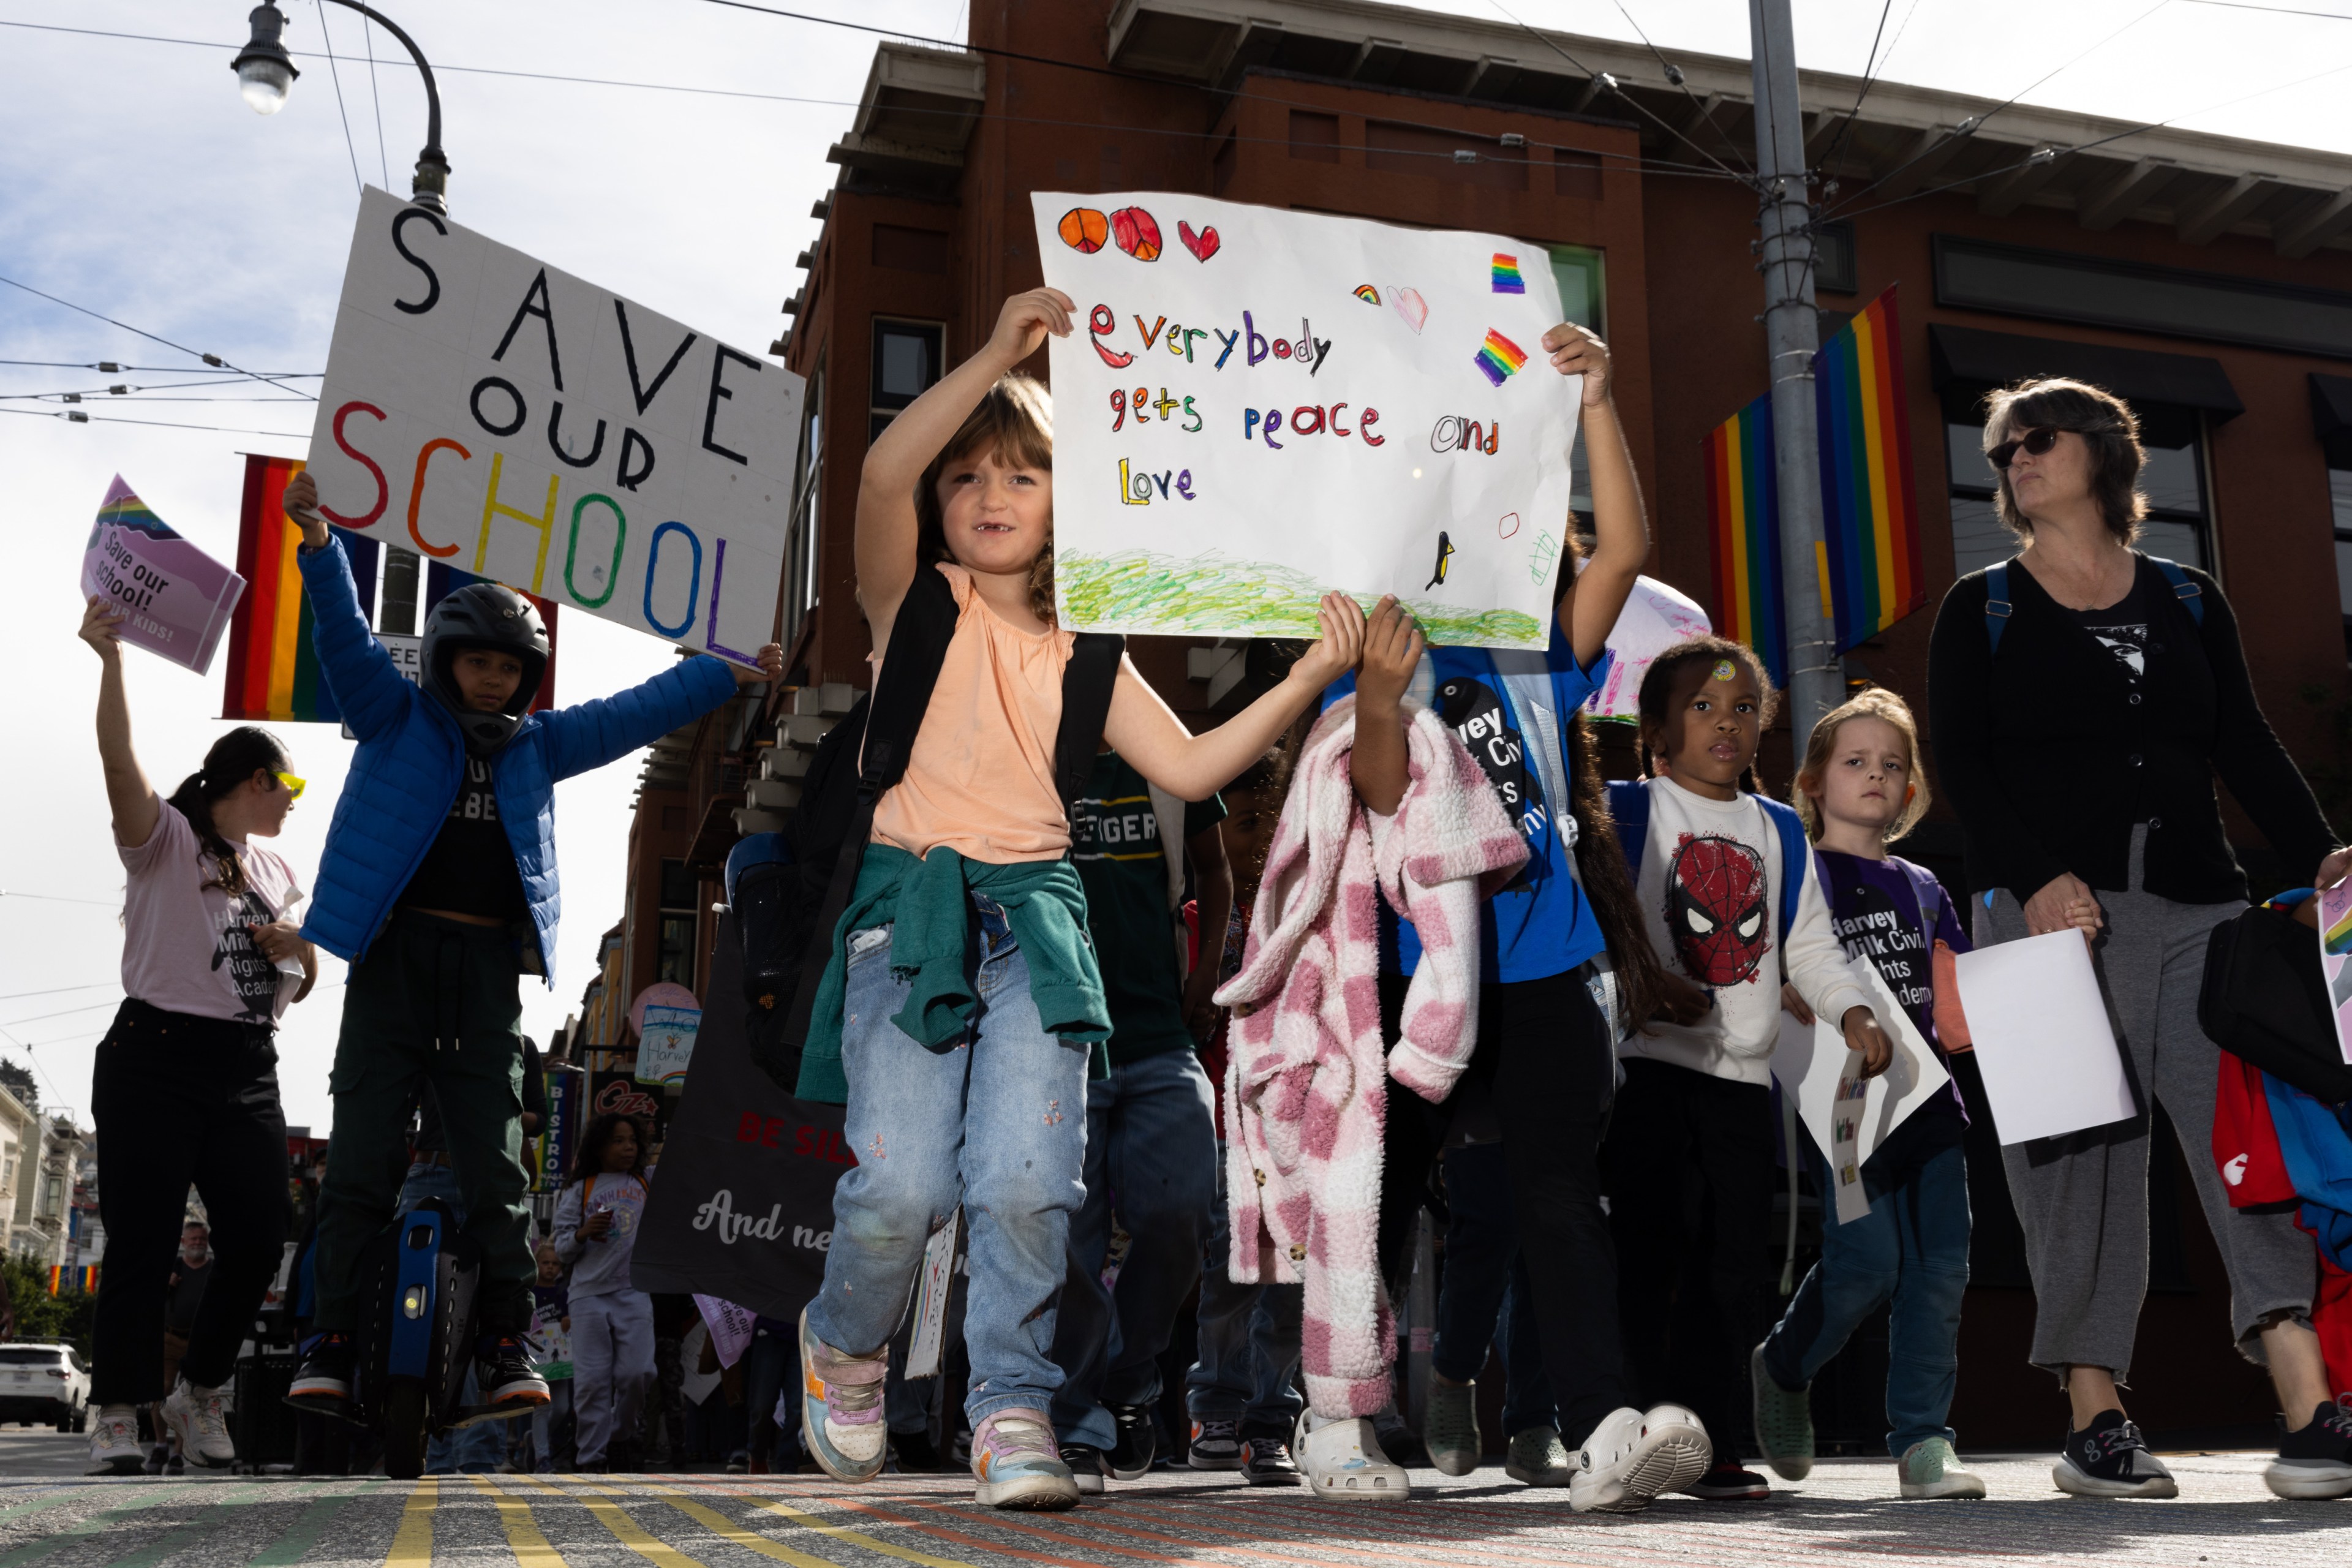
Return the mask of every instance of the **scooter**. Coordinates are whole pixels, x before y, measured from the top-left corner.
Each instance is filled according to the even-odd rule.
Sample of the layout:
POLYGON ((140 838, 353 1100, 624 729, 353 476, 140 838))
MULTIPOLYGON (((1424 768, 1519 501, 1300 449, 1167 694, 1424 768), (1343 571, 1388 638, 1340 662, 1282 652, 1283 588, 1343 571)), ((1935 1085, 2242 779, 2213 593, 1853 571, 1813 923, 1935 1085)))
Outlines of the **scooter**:
POLYGON ((508 1419, 529 1413, 529 1407, 467 1405, 462 1402, 475 1340, 474 1308, 480 1274, 478 1250, 460 1236, 457 1223, 442 1200, 432 1198, 396 1218, 369 1251, 372 1293, 381 1309, 355 1337, 355 1376, 350 1418, 377 1432, 383 1439, 385 1473, 394 1479, 414 1479, 424 1471, 427 1442, 435 1435, 488 1420, 508 1419))

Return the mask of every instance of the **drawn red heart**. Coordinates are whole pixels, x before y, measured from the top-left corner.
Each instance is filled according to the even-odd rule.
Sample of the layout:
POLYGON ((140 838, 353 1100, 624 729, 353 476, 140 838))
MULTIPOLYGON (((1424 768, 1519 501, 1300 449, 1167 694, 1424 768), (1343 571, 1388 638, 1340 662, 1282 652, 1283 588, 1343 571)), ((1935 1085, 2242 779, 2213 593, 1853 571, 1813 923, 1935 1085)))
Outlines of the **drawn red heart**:
POLYGON ((1178 226, 1180 241, 1200 261, 1204 263, 1219 251, 1221 241, 1217 229, 1212 226, 1196 233, 1186 221, 1180 220, 1178 226))

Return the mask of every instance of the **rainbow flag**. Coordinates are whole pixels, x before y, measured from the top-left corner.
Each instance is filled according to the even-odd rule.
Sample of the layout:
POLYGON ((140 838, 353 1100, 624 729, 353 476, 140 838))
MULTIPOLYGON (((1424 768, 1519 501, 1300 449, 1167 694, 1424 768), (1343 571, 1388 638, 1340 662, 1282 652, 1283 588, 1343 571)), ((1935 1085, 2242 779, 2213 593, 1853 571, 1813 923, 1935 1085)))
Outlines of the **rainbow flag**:
POLYGON ((1927 595, 1911 473, 1908 421, 1895 287, 1891 286, 1820 350, 1814 361, 1827 572, 1837 648, 1848 649, 1877 635, 1924 605, 1927 595))
POLYGON ((1704 448, 1709 516, 1713 523, 1717 624, 1721 635, 1747 643, 1762 657, 1776 685, 1787 684, 1787 656, 1771 410, 1769 393, 1759 397, 1705 437, 1704 448))
MULTIPOLYGON (((305 466, 298 460, 247 455, 236 567, 251 586, 232 618, 222 718, 246 721, 340 721, 341 715, 321 674, 312 638, 312 616, 294 557, 301 530, 284 515, 282 500, 287 485, 305 466)), ((350 559, 362 612, 373 625, 380 545, 375 539, 338 530, 350 559)))
POLYGON ((1515 256, 1495 252, 1492 260, 1492 291, 1500 294, 1525 294, 1524 281, 1515 256))
POLYGON ((1528 357, 1525 352, 1499 332, 1489 329, 1475 363, 1494 386, 1499 387, 1523 366, 1528 357))

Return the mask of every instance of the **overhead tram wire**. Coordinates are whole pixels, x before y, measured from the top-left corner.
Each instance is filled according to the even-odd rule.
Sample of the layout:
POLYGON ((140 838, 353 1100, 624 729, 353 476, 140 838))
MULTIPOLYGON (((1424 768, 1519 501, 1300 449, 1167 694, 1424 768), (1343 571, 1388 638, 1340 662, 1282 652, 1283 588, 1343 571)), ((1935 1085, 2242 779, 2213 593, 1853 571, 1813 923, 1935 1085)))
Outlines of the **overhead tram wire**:
POLYGON ((363 45, 367 57, 372 102, 379 147, 380 167, 385 187, 389 189, 391 183, 381 109, 380 87, 377 77, 375 58, 373 53, 373 18, 363 12, 362 16, 363 45))
MULTIPOLYGON (((306 441, 310 438, 307 432, 289 432, 246 427, 234 427, 127 418, 120 416, 86 413, 79 409, 50 411, 0 407, 0 415, 15 415, 66 420, 72 423, 112 423, 167 428, 251 435, 292 441, 306 441)), ((92 900, 65 900, 88 903, 92 900)), ((5 895, 32 897, 36 895, 5 895)))
POLYGON ((329 51, 330 70, 354 181, 355 195, 364 197, 365 185, 357 163, 356 150, 340 83, 340 75, 333 53, 325 14, 326 0, 314 0, 314 5, 318 12, 322 38, 329 51))
POLYGON ((1841 154, 1858 117, 1859 111, 1875 82, 1880 66, 1879 48, 1893 0, 1885 0, 1866 62, 1863 80, 1855 100, 1839 128, 1836 138, 1821 161, 1819 168, 1826 169, 1841 154))
MULTIPOLYGON (((1706 113, 1706 107, 1687 84, 1686 77, 1680 68, 1666 58, 1648 35, 1622 0, 1615 0, 1617 9, 1640 37, 1643 44, 1658 62, 1669 83, 1679 89, 1703 118, 1706 113)), ((1748 174, 1753 175, 1755 169, 1743 159, 1742 163, 1748 174)))
MULTIPOLYGON (((0 366, 26 366, 39 368, 69 368, 99 371, 104 374, 145 373, 184 374, 195 374, 193 370, 178 367, 145 366, 103 361, 83 362, 43 362, 24 360, 0 359, 0 366)), ((320 379, 324 373, 241 373, 239 376, 224 380, 240 380, 257 374, 267 379, 320 379)))
POLYGON ((1973 134, 1996 116, 2017 104, 2026 95, 2167 7, 2173 0, 2157 0, 2156 4, 2106 35, 2074 57, 2046 73, 1982 115, 1970 116, 1935 142, 1924 148, 1844 197, 1842 205, 1822 213, 1815 222, 1827 221, 1852 211, 1852 204, 1909 167, 1962 137, 1973 134))
POLYGON ((2320 19, 2352 22, 2352 16, 2342 13, 2309 10, 2266 4, 2256 4, 2250 0, 2185 0, 2185 3, 2229 9, 2320 19))
MULTIPOLYGON (((463 74, 816 106, 858 108, 860 101, 489 68, 436 65, 437 74, 463 74)), ((1726 178, 1748 185, 1748 177, 1729 169, 1700 149, 1709 166, 1529 140, 1527 145, 1548 150, 1570 150, 1603 160, 1633 165, 1645 174, 1726 178)), ((1060 120, 982 110, 971 117, 1004 123, 1076 129, 1116 129, 1128 135, 1152 135, 1206 140, 1213 132, 1140 126, 1105 127, 1098 121, 1060 120)), ((226 47, 204 40, 22 22, 0 18, 0 26, 207 48, 226 47)), ((1162 79, 1032 57, 1014 58, 1166 86, 1162 79)), ((1265 93, 1241 92, 1230 96, 1276 106, 1314 109, 1318 105, 1265 93)), ((1461 135, 1457 127, 1401 120, 1406 127, 1461 135)), ((962 110, 929 110, 908 107, 897 112, 964 118, 962 110)), ((1394 155, 1453 161, 1452 153, 1397 150, 1394 155)), ((1285 138, 1237 138, 1244 144, 1288 145, 1285 138)), ((289 50, 296 58, 325 58, 320 51, 289 50)), ((359 63, 355 57, 336 57, 349 63, 359 63)), ((408 63, 394 59, 383 63, 398 66, 408 63)))
POLYGON ((206 364, 233 371, 239 374, 281 387, 312 402, 317 402, 316 395, 284 385, 282 379, 247 370, 218 355, 189 348, 184 345, 7 277, 0 275, 0 283, 21 290, 198 359, 206 364))

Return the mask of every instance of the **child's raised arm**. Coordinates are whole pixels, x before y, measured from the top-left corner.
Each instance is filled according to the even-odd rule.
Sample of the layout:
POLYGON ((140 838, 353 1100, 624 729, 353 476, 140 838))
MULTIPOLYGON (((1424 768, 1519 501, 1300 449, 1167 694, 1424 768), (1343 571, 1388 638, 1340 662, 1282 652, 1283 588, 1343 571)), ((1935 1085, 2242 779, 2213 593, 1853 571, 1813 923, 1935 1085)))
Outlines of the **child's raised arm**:
POLYGON ((1588 668, 1599 658, 1648 555, 1649 537, 1639 483, 1613 402, 1613 363, 1606 344, 1588 329, 1563 322, 1541 340, 1557 373, 1582 375, 1581 411, 1595 516, 1596 542, 1588 563, 1559 599, 1556 613, 1580 668, 1588 668))
POLYGON ((900 413, 872 445, 863 464, 856 520, 855 562, 860 601, 868 620, 875 647, 887 647, 895 614, 917 572, 918 521, 915 492, 923 474, 996 381, 1035 351, 1047 333, 1066 337, 1072 329, 1073 300, 1059 291, 1046 287, 1013 296, 1004 303, 989 342, 900 413))

